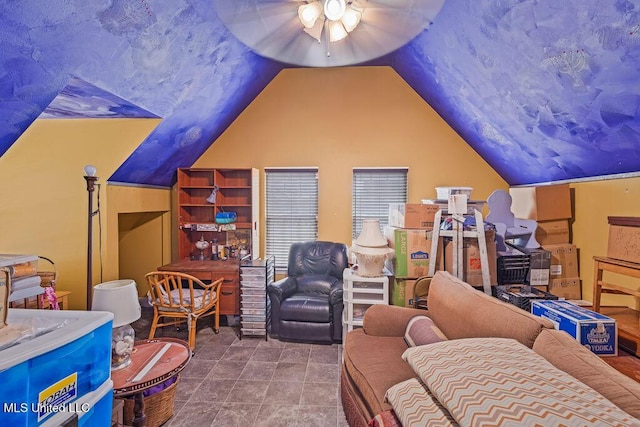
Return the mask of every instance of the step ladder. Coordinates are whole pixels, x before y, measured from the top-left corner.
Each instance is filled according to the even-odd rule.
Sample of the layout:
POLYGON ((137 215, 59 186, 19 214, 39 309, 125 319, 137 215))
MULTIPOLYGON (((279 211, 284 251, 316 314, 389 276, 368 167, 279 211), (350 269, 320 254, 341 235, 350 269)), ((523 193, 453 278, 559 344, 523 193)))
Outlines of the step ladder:
POLYGON ((464 238, 473 238, 477 239, 480 253, 480 258, 484 293, 491 295, 490 273, 488 260, 486 240, 482 213, 474 208, 474 214, 476 225, 476 231, 472 231, 464 230, 463 224, 465 216, 456 214, 444 214, 452 219, 453 230, 440 230, 440 226, 443 215, 443 208, 436 212, 434 220, 434 229, 431 235, 431 261, 429 264, 428 276, 433 276, 435 273, 439 237, 452 237, 453 252, 453 275, 464 281, 464 261, 463 246, 464 238))

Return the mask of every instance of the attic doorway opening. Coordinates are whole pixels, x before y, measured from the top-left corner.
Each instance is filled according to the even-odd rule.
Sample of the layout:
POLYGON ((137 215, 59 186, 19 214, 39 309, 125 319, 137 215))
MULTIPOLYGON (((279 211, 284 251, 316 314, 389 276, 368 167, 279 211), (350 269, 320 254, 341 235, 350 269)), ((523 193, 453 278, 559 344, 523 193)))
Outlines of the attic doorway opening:
POLYGON ((170 212, 164 211, 152 212, 118 213, 118 251, 119 277, 132 279, 136 281, 139 294, 143 297, 147 291, 145 276, 148 272, 155 271, 160 266, 164 264, 163 257, 163 244, 170 237, 165 235, 163 224, 170 220, 170 212))

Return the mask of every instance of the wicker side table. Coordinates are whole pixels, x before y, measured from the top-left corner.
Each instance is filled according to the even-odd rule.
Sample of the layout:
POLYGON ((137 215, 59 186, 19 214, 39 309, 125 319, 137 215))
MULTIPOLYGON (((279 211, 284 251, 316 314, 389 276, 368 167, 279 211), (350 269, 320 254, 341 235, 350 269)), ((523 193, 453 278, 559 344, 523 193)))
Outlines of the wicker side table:
POLYGON ((155 386, 176 375, 184 368, 191 358, 191 353, 188 343, 182 340, 167 338, 160 338, 156 339, 136 341, 131 358, 131 364, 123 369, 112 371, 111 376, 113 383, 114 397, 135 396, 133 427, 139 427, 145 426, 146 420, 143 392, 148 389, 155 386))

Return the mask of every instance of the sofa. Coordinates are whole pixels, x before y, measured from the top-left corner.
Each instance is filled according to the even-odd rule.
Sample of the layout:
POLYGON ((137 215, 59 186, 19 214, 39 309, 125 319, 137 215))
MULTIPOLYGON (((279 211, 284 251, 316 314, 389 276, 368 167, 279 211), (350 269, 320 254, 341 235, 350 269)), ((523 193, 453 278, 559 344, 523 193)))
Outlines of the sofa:
POLYGON ((508 403, 509 408, 519 407, 524 417, 559 416, 551 411, 534 409, 528 397, 553 400, 557 390, 568 393, 582 393, 589 396, 589 405, 575 405, 583 397, 561 397, 559 402, 542 402, 551 405, 574 405, 561 415, 581 419, 567 422, 547 419, 531 421, 523 419, 510 425, 556 425, 563 423, 567 425, 600 425, 600 413, 596 409, 622 417, 623 421, 616 419, 605 425, 640 425, 640 384, 614 369, 563 331, 555 330, 551 321, 531 314, 517 307, 485 294, 446 272, 438 271, 432 279, 427 300, 427 310, 381 305, 372 306, 365 312, 363 327, 349 332, 343 344, 343 360, 341 374, 341 398, 348 424, 352 427, 391 425, 427 425, 436 411, 440 420, 432 425, 509 425, 495 420, 484 424, 468 416, 478 415, 487 406, 500 405, 500 399, 523 399, 508 403), (432 343, 410 347, 406 338, 407 325, 418 316, 428 318, 443 337, 432 343), (498 376, 509 382, 525 373, 521 383, 511 387, 526 387, 524 398, 508 391, 501 391, 498 376), (588 422, 580 418, 583 414, 592 411, 598 412, 588 422), (411 397, 398 404, 397 395, 403 394, 411 397))

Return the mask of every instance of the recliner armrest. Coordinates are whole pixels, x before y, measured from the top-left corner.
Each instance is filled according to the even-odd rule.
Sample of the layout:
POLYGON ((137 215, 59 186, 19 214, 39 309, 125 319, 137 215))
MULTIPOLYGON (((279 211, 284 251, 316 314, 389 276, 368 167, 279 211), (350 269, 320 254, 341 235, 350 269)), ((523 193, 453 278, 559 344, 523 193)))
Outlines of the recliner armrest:
POLYGON ((295 278, 290 277, 286 277, 268 285, 268 292, 270 296, 277 297, 279 301, 281 301, 289 296, 294 293, 297 287, 295 278))
POLYGON ((338 280, 332 284, 329 296, 329 301, 332 306, 343 303, 343 280, 338 280))

